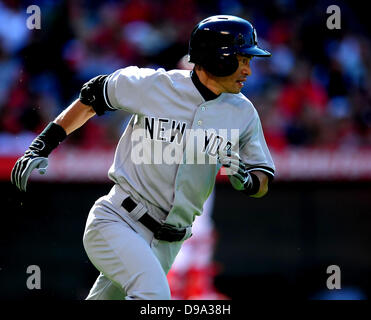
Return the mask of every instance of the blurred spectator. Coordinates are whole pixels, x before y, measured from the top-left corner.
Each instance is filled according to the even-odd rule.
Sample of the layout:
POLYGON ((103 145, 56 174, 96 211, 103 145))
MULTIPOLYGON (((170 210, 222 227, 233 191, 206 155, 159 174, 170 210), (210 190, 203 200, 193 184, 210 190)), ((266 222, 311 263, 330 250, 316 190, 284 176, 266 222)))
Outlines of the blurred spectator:
POLYGON ((317 133, 317 128, 321 119, 325 113, 328 98, 325 89, 311 77, 311 67, 306 61, 299 61, 293 69, 289 76, 288 81, 283 87, 277 99, 277 107, 281 116, 286 120, 285 133, 287 139, 290 144, 298 146, 312 146, 317 133))
POLYGON ((12 54, 16 53, 25 46, 29 32, 26 25, 27 16, 26 11, 20 6, 18 1, 5 1, 0 3, 0 42, 7 53, 12 54))
POLYGON ((0 110, 4 103, 5 104, 9 94, 9 92, 12 86, 18 78, 21 68, 21 63, 18 59, 14 58, 12 59, 2 46, 0 42, 0 110))

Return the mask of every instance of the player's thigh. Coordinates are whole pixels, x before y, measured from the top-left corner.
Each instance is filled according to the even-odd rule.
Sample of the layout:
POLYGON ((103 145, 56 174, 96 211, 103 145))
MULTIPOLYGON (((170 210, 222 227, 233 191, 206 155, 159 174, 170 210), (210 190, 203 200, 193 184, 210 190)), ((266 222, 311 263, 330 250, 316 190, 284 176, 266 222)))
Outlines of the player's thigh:
POLYGON ((84 247, 90 259, 97 269, 110 279, 118 284, 127 292, 128 296, 138 297, 142 296, 144 291, 148 293, 147 297, 152 297, 155 299, 167 299, 170 294, 167 281, 166 276, 158 260, 152 251, 149 244, 123 220, 114 221, 98 220, 87 226, 84 236, 84 247))

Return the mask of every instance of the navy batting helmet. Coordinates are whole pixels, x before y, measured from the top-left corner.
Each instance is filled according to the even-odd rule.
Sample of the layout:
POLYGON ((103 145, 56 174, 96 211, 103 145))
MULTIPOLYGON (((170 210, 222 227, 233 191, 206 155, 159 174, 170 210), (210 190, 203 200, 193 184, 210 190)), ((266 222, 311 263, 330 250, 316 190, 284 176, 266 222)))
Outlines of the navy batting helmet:
POLYGON ((255 28, 247 21, 238 17, 227 15, 217 15, 205 19, 196 25, 191 34, 189 45, 189 61, 202 66, 209 72, 216 76, 227 76, 232 74, 237 70, 238 66, 237 54, 264 57, 268 57, 272 54, 258 47, 257 44, 257 37, 255 28))

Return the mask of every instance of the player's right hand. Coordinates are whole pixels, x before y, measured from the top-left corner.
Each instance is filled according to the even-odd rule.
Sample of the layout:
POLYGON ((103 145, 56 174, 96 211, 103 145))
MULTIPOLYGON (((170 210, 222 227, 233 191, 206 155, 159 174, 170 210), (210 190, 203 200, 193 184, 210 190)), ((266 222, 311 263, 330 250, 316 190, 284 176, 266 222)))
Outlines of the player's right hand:
POLYGON ((231 182, 235 189, 242 190, 249 186, 251 182, 251 177, 248 172, 246 166, 240 157, 238 153, 230 150, 223 150, 218 153, 218 158, 221 164, 227 169, 227 173, 231 182))
POLYGON ((32 150, 28 149, 23 156, 18 159, 12 170, 11 175, 11 182, 21 191, 26 191, 28 179, 32 171, 37 168, 40 174, 44 174, 48 165, 48 159, 39 155, 38 153, 32 150))
POLYGON ((238 153, 230 150, 223 150, 218 152, 218 159, 223 166, 229 170, 228 172, 232 175, 237 175, 242 181, 243 179, 245 170, 246 170, 245 164, 242 162, 238 153))

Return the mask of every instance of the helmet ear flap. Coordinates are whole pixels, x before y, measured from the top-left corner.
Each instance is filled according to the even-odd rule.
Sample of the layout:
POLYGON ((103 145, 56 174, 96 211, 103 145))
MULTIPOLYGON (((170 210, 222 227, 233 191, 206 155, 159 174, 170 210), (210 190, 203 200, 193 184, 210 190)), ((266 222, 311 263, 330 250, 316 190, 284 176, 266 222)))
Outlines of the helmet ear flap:
POLYGON ((231 55, 227 56, 220 55, 213 57, 209 57, 209 58, 203 65, 206 70, 215 76, 221 77, 228 76, 234 73, 238 68, 238 61, 236 57, 236 55, 231 55))

